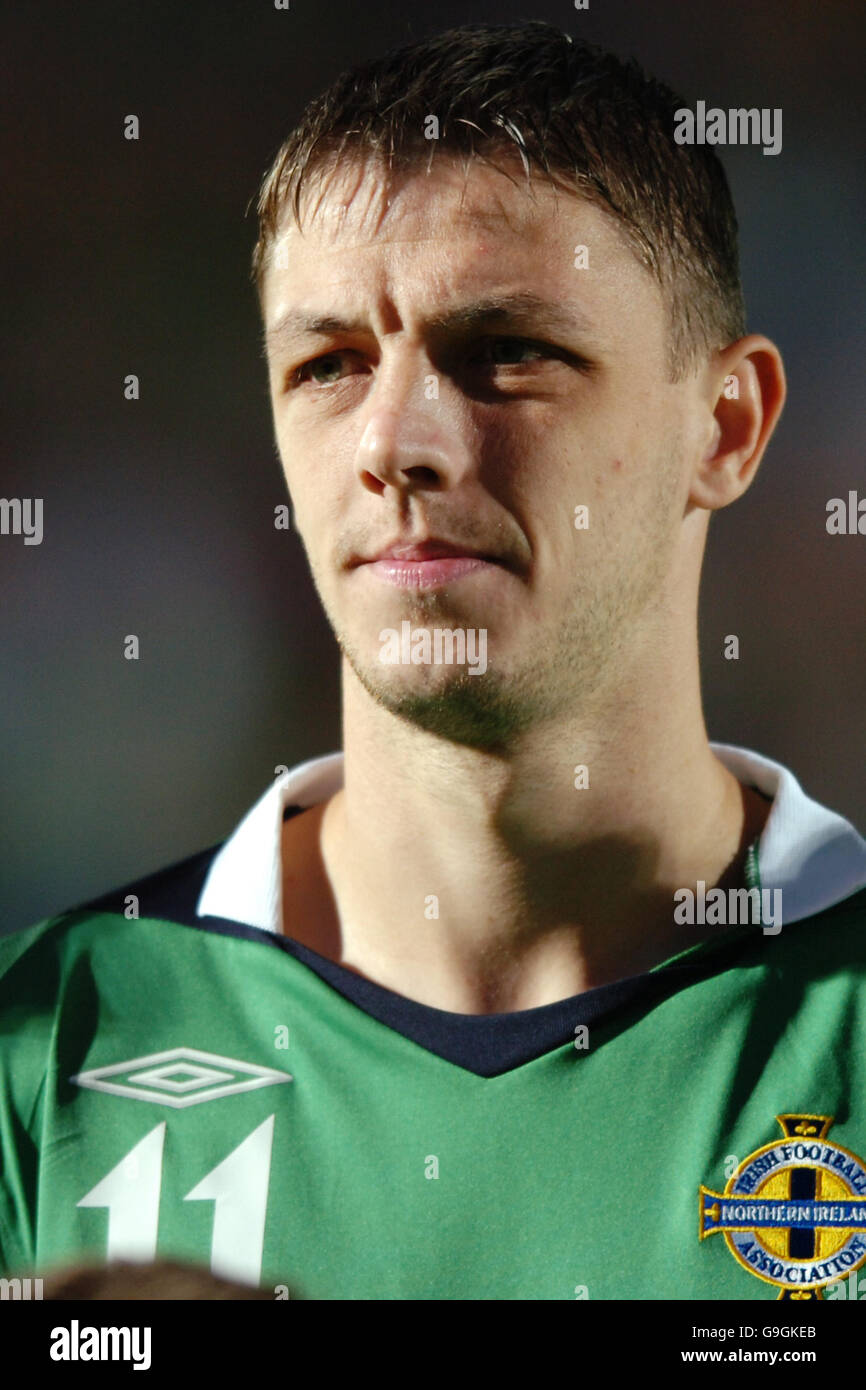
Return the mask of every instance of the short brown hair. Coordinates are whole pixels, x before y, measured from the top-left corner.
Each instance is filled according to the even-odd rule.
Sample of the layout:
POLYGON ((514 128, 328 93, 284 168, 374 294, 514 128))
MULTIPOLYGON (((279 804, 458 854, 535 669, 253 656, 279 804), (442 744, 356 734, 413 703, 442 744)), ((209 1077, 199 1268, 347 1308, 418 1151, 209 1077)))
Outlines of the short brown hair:
POLYGON ((386 170, 411 170, 431 163, 436 148, 461 159, 519 154, 528 179, 536 169, 554 184, 592 200, 619 220, 640 262, 656 277, 668 302, 670 321, 670 369, 675 380, 705 354, 738 339, 746 330, 738 260, 736 215, 724 169, 711 147, 678 145, 673 137, 676 110, 686 105, 681 97, 637 66, 593 45, 578 41, 543 21, 514 25, 474 25, 453 29, 348 70, 308 106, 279 151, 262 184, 258 198, 259 234, 253 257, 253 275, 260 297, 272 247, 287 209, 301 225, 301 196, 311 173, 330 175, 351 157, 377 156, 386 170), (428 139, 424 131, 431 115, 438 119, 438 138, 428 139))

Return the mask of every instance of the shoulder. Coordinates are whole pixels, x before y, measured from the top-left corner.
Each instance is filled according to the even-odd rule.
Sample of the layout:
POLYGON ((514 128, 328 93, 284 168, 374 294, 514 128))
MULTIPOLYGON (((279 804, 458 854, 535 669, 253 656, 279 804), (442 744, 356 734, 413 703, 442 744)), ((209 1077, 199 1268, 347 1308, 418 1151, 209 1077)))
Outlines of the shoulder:
POLYGON ((778 939, 780 943, 785 939, 787 949, 793 959, 798 961, 802 970, 823 978, 835 971, 855 977, 862 983, 866 981, 866 888, 862 888, 848 897, 813 915, 782 929, 778 939))
POLYGON ((861 888, 852 894, 815 913, 782 928, 778 939, 786 938, 793 950, 808 950, 823 953, 846 952, 853 948, 860 960, 866 957, 866 888, 861 888))
POLYGON ((48 988, 52 979, 56 980, 65 960, 78 954, 95 935, 116 929, 118 920, 133 922, 143 919, 195 924, 197 903, 210 866, 221 846, 216 845, 109 891, 102 895, 31 926, 0 938, 0 1005, 8 994, 8 983, 13 980, 16 990, 21 988, 27 975, 34 972, 48 988))
POLYGON ((789 988, 803 999, 815 989, 838 991, 850 998, 852 992, 862 997, 866 989, 866 888, 859 891, 815 913, 790 923, 782 922, 777 930, 754 928, 752 939, 742 952, 733 951, 730 963, 732 968, 753 968, 766 975, 781 989, 789 988))
POLYGON ((194 923, 199 892, 218 845, 120 887, 93 900, 0 939, 0 1088, 25 1126, 34 1118, 61 1032, 67 1045, 72 1045, 74 1035, 83 1039, 99 1026, 100 967, 104 975, 107 960, 116 973, 137 975, 147 962, 148 922, 194 923))

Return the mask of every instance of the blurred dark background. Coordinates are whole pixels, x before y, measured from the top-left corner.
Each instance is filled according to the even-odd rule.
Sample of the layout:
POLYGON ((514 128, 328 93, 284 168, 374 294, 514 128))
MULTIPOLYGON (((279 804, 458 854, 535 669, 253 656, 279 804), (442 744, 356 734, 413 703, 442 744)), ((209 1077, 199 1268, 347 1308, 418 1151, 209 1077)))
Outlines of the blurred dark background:
POLYGON ((783 152, 774 158, 753 147, 721 150, 738 206, 749 325, 774 337, 786 357, 791 399, 753 490, 712 524, 702 599, 702 655, 709 736, 753 748, 790 766, 809 792, 866 828, 863 721, 866 690, 865 537, 826 534, 826 501, 866 485, 866 436, 861 381, 864 358, 864 49, 866 10, 848 0, 734 0, 711 6, 677 0, 594 0, 586 13, 563 0, 442 0, 428 8, 374 0, 295 0, 282 12, 268 0, 90 0, 84 5, 8 7, 2 24, 5 372, 0 496, 44 498, 44 543, 0 535, 0 700, 2 707, 0 930, 12 930, 222 839, 268 784, 275 768, 340 747, 338 661, 295 531, 275 532, 272 509, 286 498, 272 434, 255 298, 247 275, 256 222, 245 212, 263 173, 302 106, 343 68, 386 47, 460 23, 543 18, 639 60, 695 104, 783 108, 783 152), (740 661, 722 659, 725 634, 740 635, 740 661), (122 379, 140 375, 141 401, 125 402, 122 379), (122 659, 125 634, 140 636, 141 660, 122 659), (122 138, 126 114, 140 116, 140 141, 122 138))

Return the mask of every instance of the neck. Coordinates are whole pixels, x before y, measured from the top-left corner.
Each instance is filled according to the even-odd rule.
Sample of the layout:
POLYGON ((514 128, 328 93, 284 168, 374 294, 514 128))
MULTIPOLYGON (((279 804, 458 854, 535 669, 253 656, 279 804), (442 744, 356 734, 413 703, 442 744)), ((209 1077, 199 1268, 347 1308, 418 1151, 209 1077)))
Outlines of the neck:
POLYGON ((662 701, 648 683, 620 682, 620 699, 606 699, 603 719, 555 721, 519 736, 502 756, 460 746, 407 724, 375 703, 348 669, 344 673, 345 786, 322 810, 320 845, 338 924, 337 959, 393 990, 434 1007, 471 1014, 534 1008, 648 968, 701 939, 700 929, 673 923, 674 893, 678 888, 739 882, 746 848, 769 809, 753 792, 748 795, 710 750, 699 702, 696 655, 688 680, 680 672, 662 701), (587 767, 589 786, 575 788, 575 767, 587 767))

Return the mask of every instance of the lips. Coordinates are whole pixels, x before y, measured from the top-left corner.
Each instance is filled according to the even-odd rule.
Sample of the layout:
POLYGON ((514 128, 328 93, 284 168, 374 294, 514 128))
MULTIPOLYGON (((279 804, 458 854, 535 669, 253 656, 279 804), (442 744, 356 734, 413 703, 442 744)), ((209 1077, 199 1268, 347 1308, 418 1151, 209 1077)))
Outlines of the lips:
POLYGON ((375 563, 385 561, 397 561, 405 563, 422 563, 435 560, 468 558, 482 560, 491 563, 498 563, 497 558, 476 549, 466 547, 458 543, 434 538, 430 538, 421 542, 410 543, 400 542, 390 544, 374 555, 355 560, 353 564, 375 563))
POLYGON ((427 589, 438 588, 500 564, 497 558, 455 542, 437 538, 428 538, 423 541, 411 543, 403 541, 392 543, 373 556, 356 560, 351 567, 364 567, 368 573, 385 584, 404 589, 427 589))

